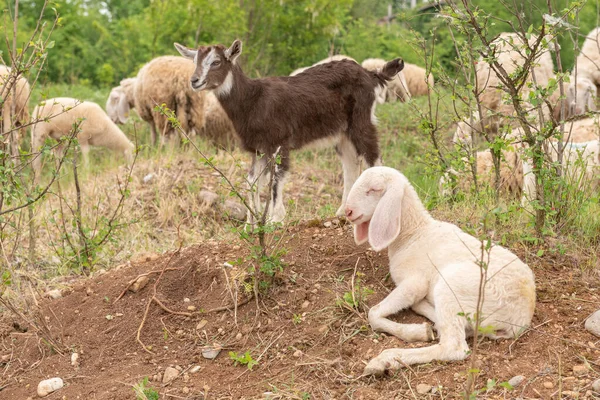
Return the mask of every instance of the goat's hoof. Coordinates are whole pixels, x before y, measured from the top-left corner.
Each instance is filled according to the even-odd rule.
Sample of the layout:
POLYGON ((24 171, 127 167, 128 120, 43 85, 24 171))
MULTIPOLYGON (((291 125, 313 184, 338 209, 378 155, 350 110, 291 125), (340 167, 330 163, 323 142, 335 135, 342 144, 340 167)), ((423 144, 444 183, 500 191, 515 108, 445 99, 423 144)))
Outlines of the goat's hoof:
POLYGON ((435 334, 431 325, 427 324, 424 325, 426 325, 426 329, 427 341, 433 341, 436 339, 435 334))

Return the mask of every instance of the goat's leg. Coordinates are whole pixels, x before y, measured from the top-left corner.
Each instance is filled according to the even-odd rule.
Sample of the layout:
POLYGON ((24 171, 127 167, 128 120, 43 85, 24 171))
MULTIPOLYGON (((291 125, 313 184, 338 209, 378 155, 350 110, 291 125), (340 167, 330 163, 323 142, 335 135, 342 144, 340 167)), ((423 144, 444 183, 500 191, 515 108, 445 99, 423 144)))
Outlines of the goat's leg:
POLYGON ((423 301, 427 293, 427 287, 424 283, 414 280, 405 280, 398 286, 381 302, 370 309, 368 315, 369 322, 373 330, 391 334, 407 342, 422 341, 430 341, 435 339, 431 326, 427 323, 419 324, 401 324, 390 320, 387 317, 423 301))
POLYGON ((340 217, 345 215, 345 208, 348 195, 351 188, 360 174, 360 161, 356 149, 350 140, 343 136, 340 142, 336 147, 336 150, 342 162, 343 170, 343 175, 344 183, 342 201, 341 205, 336 212, 336 216, 340 217))
POLYGON ((253 152, 252 158, 252 162, 247 181, 249 186, 249 205, 252 210, 248 210, 247 219, 247 224, 254 225, 256 221, 253 216, 260 217, 262 206, 261 208, 260 193, 261 187, 265 179, 265 175, 269 172, 265 170, 266 164, 266 157, 264 156, 259 158, 257 154, 253 152))
MULTIPOLYGON (((279 153, 280 159, 279 164, 275 163, 274 168, 273 185, 271 189, 271 197, 269 213, 269 220, 272 222, 281 222, 284 220, 286 213, 283 201, 283 187, 288 173, 290 161, 289 158, 289 152, 283 150, 279 153)), ((269 161, 275 162, 274 157, 269 161)))
POLYGON ((424 299, 417 303, 410 308, 416 313, 423 316, 433 322, 434 326, 435 326, 437 318, 434 306, 426 299, 424 299))

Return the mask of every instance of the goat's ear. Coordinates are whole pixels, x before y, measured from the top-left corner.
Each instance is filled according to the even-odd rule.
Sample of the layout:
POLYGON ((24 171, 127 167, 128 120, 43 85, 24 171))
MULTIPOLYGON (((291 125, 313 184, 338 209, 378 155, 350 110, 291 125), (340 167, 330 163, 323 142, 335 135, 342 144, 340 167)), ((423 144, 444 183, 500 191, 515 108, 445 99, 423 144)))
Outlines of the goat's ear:
POLYGON ((195 57, 197 53, 197 50, 191 49, 187 47, 175 42, 174 45, 178 52, 184 57, 189 59, 194 60, 195 57))
POLYGON ((241 53, 242 51, 242 42, 238 39, 236 39, 229 48, 225 50, 224 54, 227 59, 228 60, 232 63, 236 63, 235 62, 237 58, 241 53))
POLYGON ((596 85, 600 85, 600 71, 596 70, 592 72, 592 80, 596 85))
POLYGON ((123 92, 121 96, 117 105, 117 116, 119 120, 122 124, 126 123, 128 119, 129 109, 130 111, 129 103, 127 100, 127 98, 123 92))
POLYGON ((396 239, 400 232, 401 222, 401 205, 404 194, 404 184, 400 182, 396 184, 389 184, 386 191, 379 201, 370 222, 368 233, 369 242, 374 251, 380 251, 386 248, 396 239))

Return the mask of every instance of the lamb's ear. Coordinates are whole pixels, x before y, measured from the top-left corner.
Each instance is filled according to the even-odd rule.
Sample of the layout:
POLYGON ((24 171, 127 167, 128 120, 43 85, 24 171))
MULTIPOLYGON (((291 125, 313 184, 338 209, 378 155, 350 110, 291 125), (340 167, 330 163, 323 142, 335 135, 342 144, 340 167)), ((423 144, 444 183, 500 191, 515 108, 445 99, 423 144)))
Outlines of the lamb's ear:
POLYGON ((123 124, 127 123, 129 111, 130 110, 129 103, 127 100, 127 98, 124 93, 122 93, 118 103, 117 106, 117 114, 119 121, 123 124))
POLYGON ((191 49, 187 47, 175 42, 174 45, 175 47, 182 56, 189 59, 194 60, 195 57, 197 53, 197 50, 191 49))
POLYGON ((236 39, 229 48, 225 50, 224 54, 227 59, 232 63, 235 63, 236 59, 241 54, 242 50, 242 42, 238 39, 236 39))
POLYGON ((360 245, 364 243, 368 240, 368 235, 369 231, 370 221, 368 221, 361 224, 354 225, 354 234, 355 244, 360 245))
POLYGON ((368 234, 369 242, 374 251, 380 251, 386 248, 396 239, 400 232, 401 222, 401 205, 404 194, 404 184, 399 183, 397 184, 390 184, 379 202, 371 219, 368 234))

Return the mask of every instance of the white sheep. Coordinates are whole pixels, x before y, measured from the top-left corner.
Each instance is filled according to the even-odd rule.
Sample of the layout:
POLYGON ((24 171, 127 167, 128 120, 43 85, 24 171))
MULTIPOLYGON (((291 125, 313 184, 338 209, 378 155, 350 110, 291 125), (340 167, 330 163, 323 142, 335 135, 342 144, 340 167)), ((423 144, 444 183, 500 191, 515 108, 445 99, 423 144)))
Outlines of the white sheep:
POLYGON ((429 94, 429 91, 433 89, 434 85, 434 79, 431 73, 427 76, 425 68, 409 63, 405 63, 405 67, 402 72, 404 75, 408 89, 412 97, 425 96, 429 94))
POLYGON ((310 66, 306 67, 302 67, 297 69, 292 72, 289 76, 295 76, 301 73, 314 66, 327 63, 334 61, 339 61, 347 59, 350 60, 357 62, 354 59, 348 56, 337 54, 339 55, 333 55, 326 58, 310 66))
POLYGON ((167 137, 179 137, 178 133, 172 126, 167 117, 160 112, 155 110, 155 106, 164 104, 173 111, 181 125, 181 129, 190 136, 199 133, 204 125, 204 93, 194 93, 189 83, 189 77, 194 73, 195 65, 191 60, 173 56, 161 56, 152 60, 142 67, 138 73, 134 89, 135 108, 141 118, 150 125, 152 143, 156 143, 158 136, 162 145, 167 137))
MULTIPOLYGON (((500 193, 518 198, 521 198, 523 183, 523 168, 521 158, 517 151, 509 150, 505 150, 501 152, 500 169, 500 193)), ((462 158, 465 165, 465 171, 458 172, 452 169, 444 174, 440 179, 439 184, 440 195, 449 196, 451 192, 449 185, 451 173, 457 181, 456 189, 466 192, 470 189, 473 182, 473 176, 466 158, 462 158)), ((478 183, 486 185, 493 188, 495 184, 495 169, 491 149, 476 152, 476 167, 478 183)))
POLYGON ((14 73, 11 77, 11 68, 4 65, 0 65, 0 88, 4 101, 2 107, 2 129, 0 134, 6 134, 16 127, 20 127, 13 136, 15 138, 11 142, 10 153, 14 156, 18 155, 18 151, 19 143, 25 135, 26 129, 24 126, 29 123, 30 117, 28 106, 31 93, 31 89, 27 79, 22 76, 20 76, 15 80, 14 73), (13 94, 15 94, 15 100, 13 103, 13 94))
POLYGON ((600 83, 600 45, 599 41, 600 33, 600 27, 594 29, 588 34, 576 59, 575 64, 577 66, 573 68, 567 93, 567 99, 569 116, 583 114, 589 111, 597 111, 596 100, 598 92, 597 88, 600 83))
POLYGON ((448 361, 465 359, 470 353, 466 338, 473 334, 476 315, 480 318, 483 336, 490 338, 514 338, 530 324, 534 311, 536 298, 534 276, 530 268, 508 249, 492 244, 488 255, 485 243, 466 233, 455 225, 433 219, 426 210, 406 177, 396 170, 386 167, 373 167, 364 171, 350 191, 346 207, 347 218, 354 224, 354 240, 359 245, 368 241, 375 252, 387 248, 390 261, 390 274, 397 287, 383 300, 368 311, 369 323, 374 330, 388 333, 408 342, 434 340, 432 328, 427 324, 401 324, 387 318, 408 307, 432 321, 439 336, 439 343, 428 347, 387 349, 367 364, 364 374, 376 375, 407 365, 430 362, 434 360, 448 361), (486 264, 485 289, 481 311, 477 309, 483 260, 486 264))
MULTIPOLYGON (((69 135, 75 124, 80 122, 80 131, 76 134, 81 150, 85 166, 88 164, 88 158, 89 146, 99 146, 108 148, 125 156, 128 162, 132 162, 135 146, 119 128, 115 125, 104 111, 98 104, 87 101, 82 101, 72 98, 53 98, 43 102, 34 108, 32 120, 37 121, 34 125, 31 133, 32 137, 32 152, 39 152, 47 137, 57 140, 69 135)), ((41 153, 35 157, 32 165, 35 174, 38 178, 41 167, 41 153)))
POLYGON ((234 127, 228 116, 216 97, 213 92, 205 92, 204 107, 205 119, 205 123, 201 131, 201 136, 207 138, 221 147, 228 149, 232 149, 236 145, 240 143, 234 127))
MULTIPOLYGON (((599 182, 600 174, 600 141, 596 139, 588 142, 571 142, 563 143, 564 148, 562 158, 563 178, 565 182, 579 188, 585 187, 586 183, 591 183, 592 187, 597 187, 599 182)), ((528 206, 529 202, 536 198, 536 192, 535 175, 529 160, 524 159, 523 164, 524 182, 523 195, 521 203, 524 207, 528 206)), ((552 162, 558 162, 558 147, 557 142, 548 142, 547 146, 552 162)))
MULTIPOLYGON (((411 92, 409 91, 407 81, 404 74, 404 70, 399 72, 393 80, 388 83, 382 92, 378 95, 378 101, 380 104, 386 102, 394 102, 398 99, 403 102, 408 102, 411 98, 411 92)), ((386 60, 375 58, 364 59, 361 65, 364 68, 370 71, 380 71, 386 63, 386 60)))
POLYGON ((127 123, 130 109, 135 108, 135 99, 134 94, 135 84, 137 80, 136 78, 128 78, 122 80, 119 86, 112 89, 107 100, 106 107, 106 112, 113 122, 123 124, 127 123))
MULTIPOLYGON (((501 115, 510 116, 514 114, 514 107, 511 101, 508 105, 503 99, 506 95, 502 82, 488 63, 481 57, 476 66, 477 89, 480 94, 479 98, 484 109, 501 115)), ((498 62, 508 74, 512 74, 524 65, 526 59, 527 48, 533 46, 538 39, 537 35, 532 35, 527 46, 517 33, 500 33, 491 45, 496 49, 495 53, 498 62)), ((545 87, 554 76, 552 58, 549 49, 543 49, 537 55, 526 79, 527 83, 523 85, 521 94, 525 102, 525 110, 531 110, 533 118, 537 118, 537 112, 527 101, 529 93, 532 89, 528 84, 535 82, 538 86, 545 87)), ((545 119, 548 119, 552 111, 543 105, 542 109, 545 119)))

